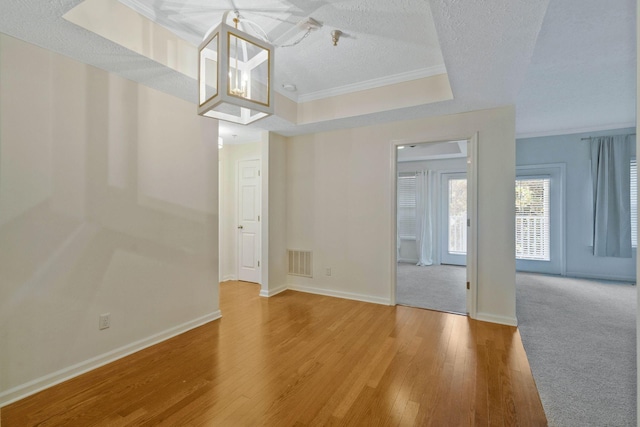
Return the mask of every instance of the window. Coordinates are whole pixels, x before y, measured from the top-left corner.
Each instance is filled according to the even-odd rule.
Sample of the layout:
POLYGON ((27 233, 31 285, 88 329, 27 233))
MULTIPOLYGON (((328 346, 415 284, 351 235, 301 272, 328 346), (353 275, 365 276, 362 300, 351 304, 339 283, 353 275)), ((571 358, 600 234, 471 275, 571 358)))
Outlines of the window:
POLYGON ((633 248, 637 248, 637 164, 636 159, 632 159, 630 163, 630 201, 631 223, 631 239, 633 248))
POLYGON ((550 192, 550 177, 528 177, 516 179, 516 259, 550 261, 550 208, 549 204, 550 192))
POLYGON ((398 233, 401 239, 402 238, 416 239, 416 178, 414 173, 410 175, 400 175, 398 178, 398 190, 397 188, 398 198, 398 233))
POLYGON ((466 178, 455 178, 448 180, 448 253, 466 255, 467 247, 467 182, 466 178))

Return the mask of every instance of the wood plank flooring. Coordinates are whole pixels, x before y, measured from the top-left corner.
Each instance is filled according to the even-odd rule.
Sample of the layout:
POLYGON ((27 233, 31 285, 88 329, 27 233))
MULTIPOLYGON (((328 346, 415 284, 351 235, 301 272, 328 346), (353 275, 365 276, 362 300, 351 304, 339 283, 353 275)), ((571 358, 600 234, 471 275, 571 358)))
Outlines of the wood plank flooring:
POLYGON ((547 423, 517 328, 475 321, 462 316, 400 306, 391 307, 288 291, 267 299, 258 297, 258 285, 241 282, 224 282, 220 287, 222 318, 10 405, 1 410, 2 427, 23 426, 321 426, 333 425, 376 426, 543 426, 547 423))

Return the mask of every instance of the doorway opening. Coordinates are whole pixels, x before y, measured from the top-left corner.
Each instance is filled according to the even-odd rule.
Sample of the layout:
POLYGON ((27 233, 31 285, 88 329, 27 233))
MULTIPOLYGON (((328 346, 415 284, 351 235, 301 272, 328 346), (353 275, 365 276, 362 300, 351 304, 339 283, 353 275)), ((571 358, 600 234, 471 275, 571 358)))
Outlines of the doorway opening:
POLYGON ((475 216, 475 166, 476 138, 447 141, 416 143, 397 143, 394 148, 396 152, 395 172, 396 176, 396 232, 397 248, 395 260, 395 302, 399 304, 459 314, 474 314, 475 279, 474 266, 475 225, 472 230, 472 220, 475 216))
POLYGON ((262 284, 262 241, 261 237, 262 215, 262 144, 260 138, 235 141, 228 137, 229 142, 224 144, 219 150, 219 262, 220 282, 237 280, 262 284))

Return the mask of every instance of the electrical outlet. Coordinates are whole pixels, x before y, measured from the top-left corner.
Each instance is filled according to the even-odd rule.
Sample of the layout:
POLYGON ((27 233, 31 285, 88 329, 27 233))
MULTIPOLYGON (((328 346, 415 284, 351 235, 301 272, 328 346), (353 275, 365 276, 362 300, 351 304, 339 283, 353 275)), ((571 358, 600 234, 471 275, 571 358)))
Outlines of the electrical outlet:
POLYGON ((325 273, 327 276, 331 276, 332 272, 331 273, 331 269, 332 268, 328 267, 325 269, 325 273))
POLYGON ((101 314, 99 317, 99 328, 100 330, 109 328, 110 326, 110 313, 104 313, 106 314, 101 314))

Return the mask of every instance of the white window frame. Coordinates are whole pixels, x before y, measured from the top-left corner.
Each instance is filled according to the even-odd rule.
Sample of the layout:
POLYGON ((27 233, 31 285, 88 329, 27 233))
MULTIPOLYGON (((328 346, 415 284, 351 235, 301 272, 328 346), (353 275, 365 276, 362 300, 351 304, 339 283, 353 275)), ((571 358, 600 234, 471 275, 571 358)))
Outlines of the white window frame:
POLYGON ((637 200, 638 193, 637 192, 637 164, 636 157, 632 157, 630 163, 630 203, 631 225, 631 236, 632 248, 637 249, 637 228, 638 224, 637 211, 638 211, 637 200))
MULTIPOLYGON (((551 196, 550 204, 551 212, 551 261, 524 260, 516 259, 516 271, 523 271, 547 274, 553 274, 566 275, 566 228, 565 207, 566 183, 565 179, 566 173, 566 163, 551 163, 547 164, 516 165, 516 179, 523 179, 542 176, 551 176, 550 190, 551 196)), ((515 179, 514 181, 514 197, 515 195, 515 179)), ((514 216, 514 228, 515 226, 515 214, 514 216)), ((515 238, 515 227, 514 229, 514 240, 515 238)))
POLYGON ((416 172, 403 172, 398 175, 397 201, 398 209, 397 207, 398 221, 398 234, 401 240, 416 240, 416 230, 417 226, 416 221, 416 211, 417 207, 416 205, 415 188, 416 172), (402 234, 402 230, 400 226, 402 219, 400 214, 402 193, 399 191, 400 185, 401 180, 413 178, 414 182, 414 208, 413 206, 414 213, 413 234, 402 234))
MULTIPOLYGON (((546 227, 547 228, 546 233, 543 251, 541 255, 524 256, 518 257, 517 248, 516 249, 516 260, 527 260, 549 262, 551 261, 551 236, 552 228, 550 223, 551 221, 551 185, 552 177, 549 175, 542 175, 538 176, 516 176, 516 190, 518 181, 537 181, 544 180, 548 182, 546 195, 547 213, 548 217, 546 227)), ((516 240, 518 235, 517 230, 518 225, 517 221, 518 217, 516 214, 516 240)), ((516 242, 516 248, 517 246, 517 240, 516 242)))

